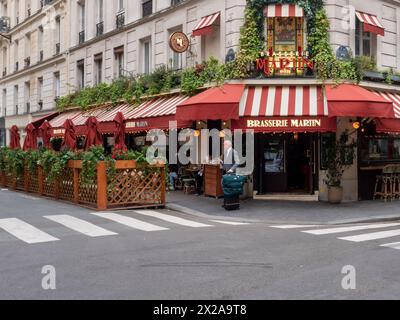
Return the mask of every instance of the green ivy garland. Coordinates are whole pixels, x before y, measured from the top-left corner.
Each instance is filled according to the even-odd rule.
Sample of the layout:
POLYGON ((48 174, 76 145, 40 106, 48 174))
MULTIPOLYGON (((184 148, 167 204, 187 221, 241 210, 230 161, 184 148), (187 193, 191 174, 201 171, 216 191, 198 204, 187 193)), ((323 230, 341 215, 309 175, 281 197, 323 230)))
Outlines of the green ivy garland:
POLYGON ((241 30, 240 47, 236 61, 237 70, 236 68, 235 78, 246 78, 251 76, 248 65, 253 63, 261 51, 265 51, 264 20, 264 9, 267 5, 274 4, 296 4, 303 8, 307 21, 307 30, 308 50, 316 64, 316 73, 317 77, 323 80, 332 79, 336 82, 347 80, 360 81, 362 77, 360 66, 354 58, 347 61, 341 61, 337 60, 329 41, 329 30, 330 24, 324 6, 323 0, 247 0, 247 6, 245 12, 245 23, 241 30))

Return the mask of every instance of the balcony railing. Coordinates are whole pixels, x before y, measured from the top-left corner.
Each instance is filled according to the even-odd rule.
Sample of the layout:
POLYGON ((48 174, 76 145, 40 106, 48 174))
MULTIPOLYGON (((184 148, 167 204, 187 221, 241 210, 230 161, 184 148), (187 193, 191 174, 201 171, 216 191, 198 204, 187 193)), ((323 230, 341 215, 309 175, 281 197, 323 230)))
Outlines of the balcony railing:
POLYGON ((142 16, 145 17, 151 15, 153 13, 153 9, 152 0, 148 0, 148 1, 142 3, 142 16))
POLYGON ((116 28, 118 29, 122 28, 125 24, 125 13, 119 13, 116 17, 116 28))
POLYGON ((60 44, 61 43, 56 43, 55 48, 55 53, 56 55, 60 54, 61 49, 60 44))
POLYGON ((97 22, 96 29, 96 35, 97 37, 103 35, 104 31, 104 22, 99 22, 98 24, 97 22))
POLYGON ((83 30, 84 31, 80 31, 79 34, 79 44, 83 44, 85 41, 85 31, 83 30))

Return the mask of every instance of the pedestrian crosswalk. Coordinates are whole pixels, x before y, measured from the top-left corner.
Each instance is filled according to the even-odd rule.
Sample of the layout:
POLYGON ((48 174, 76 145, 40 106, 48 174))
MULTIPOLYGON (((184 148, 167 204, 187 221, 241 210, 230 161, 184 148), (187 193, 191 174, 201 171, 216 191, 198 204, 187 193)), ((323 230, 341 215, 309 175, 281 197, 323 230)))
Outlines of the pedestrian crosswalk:
POLYGON ((37 217, 33 220, 26 218, 10 218, 0 219, 0 239, 8 239, 20 240, 24 243, 31 244, 49 243, 59 241, 63 239, 59 234, 59 227, 64 228, 69 230, 76 234, 91 238, 114 237, 121 234, 121 225, 123 230, 138 232, 161 232, 170 231, 175 228, 183 228, 189 230, 195 228, 210 228, 220 226, 228 225, 232 227, 250 225, 247 223, 225 220, 209 220, 204 218, 192 217, 181 217, 174 213, 168 213, 152 210, 135 210, 118 213, 110 212, 94 212, 87 214, 87 217, 81 215, 79 218, 68 214, 48 215, 37 217))
MULTIPOLYGON (((361 243, 373 241, 382 241, 382 242, 395 237, 400 237, 400 223, 396 222, 391 223, 385 223, 363 224, 344 226, 340 226, 302 225, 270 225, 271 228, 286 230, 293 230, 310 235, 317 236, 335 236, 337 240, 346 241, 356 243, 361 243), (381 230, 386 229, 388 230, 381 230)), ((381 247, 390 248, 400 250, 400 242, 393 242, 391 243, 384 243, 378 245, 381 247)))

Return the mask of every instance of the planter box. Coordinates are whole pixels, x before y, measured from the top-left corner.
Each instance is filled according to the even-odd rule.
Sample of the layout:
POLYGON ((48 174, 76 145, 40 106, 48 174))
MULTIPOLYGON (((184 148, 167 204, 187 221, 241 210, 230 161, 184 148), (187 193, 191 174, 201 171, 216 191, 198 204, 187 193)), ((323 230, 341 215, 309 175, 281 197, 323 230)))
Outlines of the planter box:
POLYGON ((115 166, 116 169, 133 169, 137 168, 137 164, 135 160, 117 160, 115 166))

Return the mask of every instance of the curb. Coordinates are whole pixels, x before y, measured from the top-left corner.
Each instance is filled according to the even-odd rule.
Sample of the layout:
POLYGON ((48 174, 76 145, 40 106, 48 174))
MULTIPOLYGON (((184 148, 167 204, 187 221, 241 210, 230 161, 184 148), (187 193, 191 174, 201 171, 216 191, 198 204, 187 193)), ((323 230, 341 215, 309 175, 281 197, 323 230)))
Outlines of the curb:
POLYGON ((219 220, 226 221, 231 221, 249 223, 283 224, 282 225, 288 224, 305 225, 343 225, 361 223, 368 223, 385 222, 396 221, 400 220, 400 214, 396 215, 377 216, 367 217, 362 217, 354 219, 336 220, 324 222, 318 221, 306 221, 284 220, 272 220, 254 219, 242 217, 233 217, 213 215, 207 214, 203 212, 185 207, 178 204, 170 203, 166 205, 166 209, 182 213, 196 216, 207 219, 219 220))

